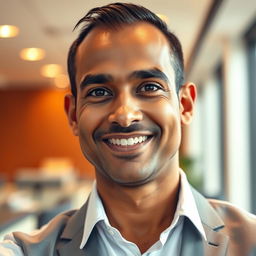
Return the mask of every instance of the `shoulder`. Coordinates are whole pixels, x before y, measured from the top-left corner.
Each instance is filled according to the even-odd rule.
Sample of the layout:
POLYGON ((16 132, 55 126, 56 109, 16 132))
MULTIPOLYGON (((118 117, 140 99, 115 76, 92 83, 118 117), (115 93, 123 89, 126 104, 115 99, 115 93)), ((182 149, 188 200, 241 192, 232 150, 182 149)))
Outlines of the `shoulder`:
POLYGON ((236 206, 231 203, 219 200, 208 199, 209 202, 224 222, 224 227, 223 231, 230 237, 231 241, 234 241, 237 245, 240 244, 246 248, 246 245, 255 246, 256 244, 256 216, 236 206))
MULTIPOLYGON (((256 215, 250 213, 229 202, 215 199, 206 198, 197 191, 192 188, 192 190, 194 197, 201 219, 209 224, 208 221, 211 217, 216 217, 224 223, 221 224, 231 228, 238 225, 238 224, 242 225, 249 226, 254 229, 256 228, 256 215)), ((208 226, 213 226, 212 224, 208 226)))
POLYGON ((15 238, 18 237, 22 236, 30 238, 37 237, 47 237, 45 236, 55 233, 53 234, 58 234, 64 228, 68 221, 73 215, 76 211, 77 210, 71 210, 73 211, 68 211, 60 214, 53 218, 49 223, 45 225, 41 228, 32 232, 33 233, 27 234, 20 232, 14 232, 13 234, 15 238))
POLYGON ((40 229, 34 231, 28 234, 21 232, 15 232, 9 235, 5 236, 4 241, 0 245, 0 255, 7 256, 18 255, 22 256, 23 255, 54 255, 49 250, 53 251, 58 240, 63 230, 66 226, 70 218, 76 213, 76 209, 71 211, 68 211, 61 214, 52 219, 48 224, 44 226, 40 229), (6 253, 7 254, 2 254, 2 251, 6 253), (8 249, 9 255, 7 252, 8 249))
POLYGON ((256 216, 238 207, 231 203, 224 201, 212 199, 208 199, 208 201, 211 205, 218 213, 224 221, 224 222, 228 224, 237 223, 254 226, 255 229, 256 225, 256 216))

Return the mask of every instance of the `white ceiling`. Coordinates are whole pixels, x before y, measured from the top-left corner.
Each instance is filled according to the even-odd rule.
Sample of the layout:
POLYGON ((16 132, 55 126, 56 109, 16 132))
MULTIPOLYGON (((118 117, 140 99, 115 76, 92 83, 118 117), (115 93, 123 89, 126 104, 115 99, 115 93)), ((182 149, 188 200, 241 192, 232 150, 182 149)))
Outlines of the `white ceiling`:
MULTIPOLYGON (((113 1, 101 1, 101 3, 91 0, 7 0, 0 0, 1 7, 0 14, 0 25, 8 24, 17 26, 21 29, 18 38, 0 39, 0 84, 2 88, 29 88, 33 87, 40 88, 47 85, 52 85, 52 81, 47 78, 43 78, 40 74, 40 67, 45 64, 50 64, 54 63, 62 65, 64 70, 66 69, 66 58, 68 49, 72 41, 76 38, 77 32, 71 32, 77 21, 91 8, 112 2, 113 1), (32 62, 24 61, 19 58, 19 52, 22 48, 37 47, 46 49, 46 57, 43 61, 32 62)), ((150 9, 156 13, 165 15, 169 17, 169 26, 174 33, 178 36, 182 43, 184 51, 185 60, 187 60, 191 52, 205 18, 208 9, 211 4, 211 0, 142 0, 138 1, 120 1, 127 2, 138 3, 150 9)), ((242 27, 250 21, 255 12, 255 0, 226 0, 221 11, 225 13, 219 18, 220 24, 216 24, 217 29, 214 33, 221 34, 235 30, 236 31, 231 33, 237 33, 238 24, 243 23, 242 27), (233 16, 222 23, 226 15, 233 16)), ((200 71, 200 64, 196 69, 196 73, 200 71)), ((203 65, 205 68, 206 64, 203 60, 203 65)), ((198 59, 203 58, 199 55, 198 59)))

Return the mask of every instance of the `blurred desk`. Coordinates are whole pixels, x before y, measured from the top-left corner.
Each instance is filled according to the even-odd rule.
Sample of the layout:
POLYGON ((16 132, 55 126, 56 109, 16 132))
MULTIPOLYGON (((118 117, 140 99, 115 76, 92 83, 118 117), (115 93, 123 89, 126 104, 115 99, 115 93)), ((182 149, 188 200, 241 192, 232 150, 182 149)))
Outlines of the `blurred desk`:
POLYGON ((82 182, 71 182, 61 186, 54 186, 58 183, 52 183, 45 186, 40 185, 40 189, 36 186, 16 186, 13 184, 7 184, 2 188, 0 190, 0 240, 4 234, 19 230, 23 232, 29 232, 48 222, 54 216, 63 211, 80 207, 85 201, 91 189, 92 181, 84 181, 82 182))
POLYGON ((24 175, 20 177, 17 178, 15 182, 18 187, 32 188, 35 190, 40 190, 45 188, 49 188, 54 187, 52 188, 61 187, 63 183, 63 181, 58 177, 51 177, 43 175, 37 174, 32 174, 28 175, 24 175))

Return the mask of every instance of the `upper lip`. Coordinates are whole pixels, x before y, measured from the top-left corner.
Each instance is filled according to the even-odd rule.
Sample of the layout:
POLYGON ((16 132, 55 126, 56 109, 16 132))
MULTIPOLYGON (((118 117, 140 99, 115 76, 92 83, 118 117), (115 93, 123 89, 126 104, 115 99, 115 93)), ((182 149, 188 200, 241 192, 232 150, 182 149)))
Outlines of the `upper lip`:
POLYGON ((127 139, 135 137, 144 136, 153 136, 153 134, 148 132, 135 132, 131 133, 114 133, 106 134, 102 136, 102 140, 115 139, 127 139))

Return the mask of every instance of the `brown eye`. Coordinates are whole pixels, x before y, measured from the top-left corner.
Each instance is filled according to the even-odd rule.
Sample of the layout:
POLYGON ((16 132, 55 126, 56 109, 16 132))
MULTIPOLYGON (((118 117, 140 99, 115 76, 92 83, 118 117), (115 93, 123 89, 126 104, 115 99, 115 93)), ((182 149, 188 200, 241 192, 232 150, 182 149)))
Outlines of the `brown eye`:
POLYGON ((149 83, 142 85, 139 90, 139 91, 144 92, 152 92, 160 90, 162 90, 162 87, 154 83, 149 83))
POLYGON ((87 96, 100 97, 112 96, 112 93, 108 90, 104 88, 98 88, 91 90, 87 95, 87 96))

